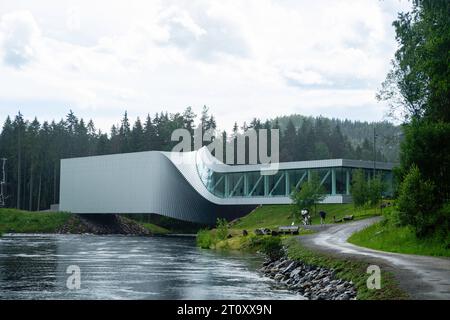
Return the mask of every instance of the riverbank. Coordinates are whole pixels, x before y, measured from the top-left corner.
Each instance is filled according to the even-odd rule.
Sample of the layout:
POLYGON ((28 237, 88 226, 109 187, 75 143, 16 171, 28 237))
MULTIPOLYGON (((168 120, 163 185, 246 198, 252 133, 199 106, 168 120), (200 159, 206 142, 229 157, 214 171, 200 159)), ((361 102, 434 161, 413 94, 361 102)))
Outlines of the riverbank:
POLYGON ((0 211, 0 233, 57 233, 57 230, 66 224, 72 216, 70 213, 62 212, 32 212, 6 208, 2 208, 0 211))
MULTIPOLYGON (((221 223, 215 229, 199 231, 197 238, 198 247, 219 250, 236 250, 246 252, 261 252, 269 255, 274 255, 261 270, 264 275, 272 278, 281 284, 292 290, 300 293, 310 299, 328 299, 335 300, 360 299, 368 300, 389 299, 404 299, 408 297, 399 287, 393 275, 387 272, 382 271, 383 283, 382 289, 370 291, 367 287, 367 271, 368 263, 346 258, 342 260, 337 256, 314 251, 303 247, 298 240, 323 228, 315 228, 307 229, 301 225, 299 235, 267 236, 254 234, 256 228, 269 228, 276 231, 279 226, 290 225, 295 218, 292 213, 292 207, 287 205, 271 205, 259 207, 249 214, 228 224, 221 223), (292 273, 294 267, 300 268, 298 272, 292 273), (275 252, 283 247, 282 255, 275 252)), ((375 216, 376 209, 361 210, 356 209, 351 205, 318 205, 318 210, 325 210, 328 214, 326 223, 340 219, 344 216, 351 215, 357 220, 375 216)), ((313 224, 317 225, 320 218, 313 215, 313 224)))
POLYGON ((274 260, 268 259, 263 263, 263 267, 259 270, 265 275, 285 285, 290 289, 300 294, 304 297, 310 300, 352 300, 356 299, 356 289, 352 282, 336 278, 335 271, 322 267, 307 264, 300 260, 293 260, 283 256, 282 258, 274 260))
POLYGON ((10 209, 0 209, 0 235, 6 233, 41 233, 82 234, 86 233, 95 234, 121 234, 144 235, 150 235, 155 234, 151 230, 158 230, 156 226, 144 225, 138 223, 131 219, 118 215, 85 215, 81 216, 65 212, 31 212, 22 210, 10 209))
POLYGON ((132 220, 122 216, 114 214, 98 214, 96 215, 72 215, 65 224, 56 230, 56 233, 69 234, 83 234, 88 233, 98 235, 116 234, 148 236, 153 234, 150 230, 142 225, 132 220))
POLYGON ((371 264, 351 259, 341 259, 335 256, 317 252, 303 247, 298 240, 299 236, 262 236, 248 235, 224 240, 211 247, 216 250, 237 250, 250 253, 260 252, 268 256, 260 271, 263 275, 273 279, 293 292, 297 292, 308 299, 347 300, 355 299, 368 300, 383 300, 406 299, 408 295, 400 289, 392 273, 382 271, 383 286, 378 290, 368 290, 367 285, 367 268, 371 264))

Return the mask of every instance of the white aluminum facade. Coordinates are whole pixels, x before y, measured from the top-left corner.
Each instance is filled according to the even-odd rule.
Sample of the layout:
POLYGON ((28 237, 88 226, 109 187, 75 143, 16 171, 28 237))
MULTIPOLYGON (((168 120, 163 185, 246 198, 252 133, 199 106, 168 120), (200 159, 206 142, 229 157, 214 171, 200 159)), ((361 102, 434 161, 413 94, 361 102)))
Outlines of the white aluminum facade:
MULTIPOLYGON (((363 167, 368 173, 373 171, 374 162, 337 159, 279 163, 277 172, 263 165, 246 165, 228 166, 216 160, 205 147, 197 151, 185 153, 176 153, 153 151, 67 159, 61 160, 60 201, 60 210, 81 214, 118 213, 154 213, 188 221, 204 223, 214 223, 218 217, 232 219, 244 215, 260 204, 291 204, 289 195, 292 190, 306 180, 312 171, 317 171, 322 181, 329 193, 325 199, 324 203, 344 203, 350 201, 349 186, 352 170, 363 167)), ((392 164, 377 162, 375 165, 377 172, 384 172, 389 182, 391 176, 392 164)))

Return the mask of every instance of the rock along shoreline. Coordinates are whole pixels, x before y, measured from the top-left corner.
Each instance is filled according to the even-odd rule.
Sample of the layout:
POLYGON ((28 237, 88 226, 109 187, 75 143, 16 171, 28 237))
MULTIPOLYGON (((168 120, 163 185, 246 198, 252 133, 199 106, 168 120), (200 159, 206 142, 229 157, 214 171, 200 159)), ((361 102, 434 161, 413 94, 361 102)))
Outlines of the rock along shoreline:
POLYGON ((355 300, 357 292, 353 283, 340 279, 336 279, 334 271, 325 268, 308 265, 300 261, 291 260, 284 256, 280 259, 272 260, 268 258, 264 261, 262 268, 259 269, 264 275, 273 279, 279 283, 285 286, 289 289, 297 292, 309 300, 355 300))
POLYGON ((56 233, 65 234, 90 234, 101 235, 114 234, 131 235, 148 236, 152 235, 150 231, 138 223, 130 219, 114 214, 94 214, 88 215, 73 215, 63 226, 56 230, 56 233))

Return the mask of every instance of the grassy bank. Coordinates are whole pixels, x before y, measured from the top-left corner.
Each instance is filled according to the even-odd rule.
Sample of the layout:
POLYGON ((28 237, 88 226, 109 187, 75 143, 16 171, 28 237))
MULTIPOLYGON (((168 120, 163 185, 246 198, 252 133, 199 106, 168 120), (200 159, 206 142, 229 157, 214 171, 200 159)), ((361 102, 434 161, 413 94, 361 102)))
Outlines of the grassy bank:
POLYGON ((381 277, 381 289, 377 290, 371 290, 367 288, 367 279, 368 275, 366 271, 369 264, 363 262, 346 259, 341 259, 337 257, 315 252, 305 248, 301 245, 297 239, 293 238, 283 240, 288 252, 289 259, 298 260, 308 264, 323 267, 334 270, 337 278, 353 282, 357 290, 357 299, 366 300, 399 300, 408 298, 407 294, 400 290, 393 275, 382 270, 381 277))
MULTIPOLYGON (((259 207, 246 216, 237 220, 232 226, 233 229, 242 230, 244 229, 251 230, 258 228, 264 227, 273 229, 282 226, 289 225, 293 222, 300 225, 299 217, 294 215, 294 205, 265 205, 260 207, 259 207)), ((319 204, 316 209, 317 213, 312 210, 312 224, 320 224, 320 218, 317 212, 324 210, 327 214, 325 223, 332 223, 334 216, 337 220, 347 215, 353 215, 356 220, 370 217, 380 213, 380 211, 373 208, 363 209, 357 209, 351 204, 319 204)))
POLYGON ((147 229, 154 235, 164 235, 172 233, 172 231, 166 228, 156 225, 152 223, 142 223, 143 226, 147 229))
MULTIPOLYGON (((342 259, 309 250, 301 246, 297 238, 292 236, 256 236, 253 231, 257 228, 266 228, 275 229, 279 226, 292 224, 293 218, 293 207, 289 205, 270 205, 257 208, 248 215, 237 220, 226 226, 223 225, 211 230, 201 230, 197 235, 197 242, 200 247, 205 248, 231 250, 238 250, 252 252, 259 251, 266 252, 277 246, 280 239, 287 248, 289 258, 309 264, 335 270, 337 278, 353 282, 358 290, 358 299, 406 299, 407 295, 399 289, 392 274, 382 271, 382 288, 378 290, 369 290, 366 283, 368 275, 367 270, 368 264, 362 262, 342 259), (247 231, 248 235, 243 236, 243 230, 247 231)), ((317 206, 317 212, 323 210, 327 212, 327 222, 331 223, 334 216, 338 219, 346 215, 354 215, 356 220, 374 216, 377 212, 373 209, 356 209, 350 204, 326 204, 317 206)), ((313 224, 320 224, 320 217, 313 215, 313 224)), ((300 235, 312 232, 308 230, 301 230, 300 235)))
POLYGON ((348 241, 356 245, 384 251, 411 254, 435 256, 441 256, 450 257, 450 239, 444 240, 440 237, 438 235, 430 238, 422 239, 417 238, 413 230, 409 227, 400 227, 393 224, 388 221, 383 221, 370 226, 352 235, 348 241))
POLYGON ((52 233, 65 224, 71 216, 71 214, 63 212, 31 212, 13 209, 0 209, 0 233, 52 233))
POLYGON ((142 225, 155 235, 178 234, 196 234, 200 229, 205 228, 205 225, 200 224, 191 222, 184 221, 160 215, 154 214, 124 214, 124 216, 128 218, 133 220, 142 225))
MULTIPOLYGON (((199 246, 205 248, 241 250, 248 248, 254 234, 254 230, 258 228, 263 228, 276 229, 280 226, 291 225, 293 221, 295 224, 300 225, 299 216, 294 214, 295 208, 293 205, 265 205, 257 208, 247 215, 230 223, 225 235, 218 236, 216 229, 208 230, 200 230, 197 235, 197 241, 199 246), (250 235, 243 237, 243 230, 247 230, 250 235)), ((332 223, 334 218, 340 219, 348 215, 353 215, 355 220, 366 218, 379 214, 379 209, 377 212, 374 208, 364 209, 357 209, 351 204, 319 204, 312 213, 312 224, 320 224, 320 218, 317 213, 322 210, 327 212, 326 223, 332 223)), ((300 234, 308 234, 312 232, 301 228, 300 234)))
MULTIPOLYGON (((300 225, 299 217, 294 215, 294 206, 290 205, 265 205, 257 208, 249 214, 230 223, 226 231, 219 235, 217 229, 207 230, 200 230, 197 235, 197 242, 199 246, 203 248, 241 250, 257 247, 253 245, 255 242, 254 230, 258 228, 267 228, 275 230, 280 226, 291 225, 293 221, 296 225, 300 225), (248 232, 248 236, 243 236, 244 229, 248 232)), ((380 212, 372 208, 368 209, 357 209, 351 204, 321 204, 317 205, 316 212, 323 211, 327 212, 326 223, 333 223, 333 218, 340 219, 347 215, 353 215, 355 220, 371 217, 380 212)), ((320 224, 320 217, 313 210, 312 215, 312 224, 320 224)), ((299 235, 308 234, 313 232, 302 228, 299 235)))
MULTIPOLYGON (((5 233, 54 233, 64 226, 66 232, 75 233, 82 232, 82 227, 80 221, 77 216, 70 213, 62 212, 31 212, 23 210, 4 208, 0 210, 0 236, 5 233)), ((141 225, 148 230, 154 235, 163 235, 171 233, 175 233, 185 231, 184 229, 177 228, 177 224, 173 230, 166 226, 161 226, 155 223, 140 221, 136 219, 132 220, 141 225)), ((125 215, 125 219, 129 216, 133 217, 133 215, 125 215)))
MULTIPOLYGON (((285 239, 291 237, 290 235, 273 237, 269 235, 263 236, 257 236, 252 232, 245 236, 243 235, 241 230, 233 229, 229 229, 225 237, 219 235, 216 229, 211 230, 202 230, 197 233, 197 245, 202 248, 206 249, 227 250, 236 250, 250 252, 254 252, 259 251, 274 238, 279 239, 285 239)), ((309 230, 302 230, 300 234, 312 233, 309 230)))

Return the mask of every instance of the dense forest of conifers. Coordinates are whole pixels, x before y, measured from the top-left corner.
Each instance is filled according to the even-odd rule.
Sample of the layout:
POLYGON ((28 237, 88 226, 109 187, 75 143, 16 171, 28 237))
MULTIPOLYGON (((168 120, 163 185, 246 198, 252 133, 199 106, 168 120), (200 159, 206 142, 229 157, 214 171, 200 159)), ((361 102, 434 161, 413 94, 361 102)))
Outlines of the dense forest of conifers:
MULTIPOLYGON (((0 136, 0 158, 7 158, 6 167, 6 206, 30 210, 40 210, 49 208, 51 204, 58 203, 59 195, 59 171, 60 159, 74 157, 154 150, 170 151, 177 142, 171 141, 171 135, 174 129, 183 128, 193 131, 197 122, 205 130, 216 127, 215 117, 209 114, 208 108, 204 107, 199 121, 189 106, 183 113, 170 114, 166 112, 158 113, 152 117, 148 115, 143 121, 138 118, 131 124, 126 111, 119 125, 113 125, 109 134, 96 129, 93 121, 80 119, 71 111, 61 121, 41 122, 36 118, 27 121, 20 112, 14 118, 8 117, 4 123, 0 136)), ((348 126, 356 124, 360 127, 365 127, 369 133, 372 124, 356 122, 345 122, 333 119, 304 117, 298 122, 298 115, 291 118, 284 117, 263 121, 255 119, 248 124, 244 123, 240 128, 236 122, 229 135, 226 131, 218 133, 230 140, 249 128, 260 129, 280 128, 280 161, 290 161, 335 158, 344 158, 374 160, 373 140, 360 135, 358 139, 351 135, 344 134, 348 126)), ((387 156, 377 147, 376 160, 395 160, 387 156)), ((390 128, 395 126, 384 124, 390 128)), ((393 145, 397 151, 398 146, 393 145)))

